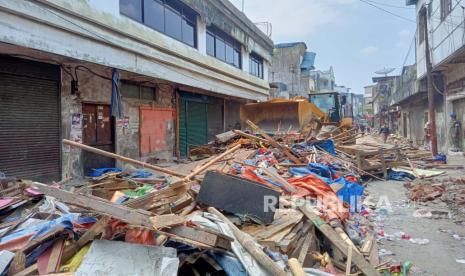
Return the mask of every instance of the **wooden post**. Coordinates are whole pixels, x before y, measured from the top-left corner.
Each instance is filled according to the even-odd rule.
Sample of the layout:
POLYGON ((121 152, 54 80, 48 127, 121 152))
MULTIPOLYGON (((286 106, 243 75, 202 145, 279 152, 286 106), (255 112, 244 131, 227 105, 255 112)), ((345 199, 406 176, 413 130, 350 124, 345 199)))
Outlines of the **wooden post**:
POLYGON ((262 249, 258 247, 256 243, 251 237, 240 230, 230 221, 214 207, 209 207, 208 210, 211 213, 215 215, 225 223, 226 223, 234 234, 238 241, 263 267, 265 269, 273 275, 287 276, 287 273, 278 266, 269 256, 264 253, 262 249))
POLYGON ((63 144, 82 149, 83 150, 111 158, 145 168, 151 169, 166 174, 183 178, 185 177, 185 175, 171 170, 160 167, 147 163, 137 160, 126 157, 116 154, 102 150, 86 145, 69 140, 63 139, 63 144))

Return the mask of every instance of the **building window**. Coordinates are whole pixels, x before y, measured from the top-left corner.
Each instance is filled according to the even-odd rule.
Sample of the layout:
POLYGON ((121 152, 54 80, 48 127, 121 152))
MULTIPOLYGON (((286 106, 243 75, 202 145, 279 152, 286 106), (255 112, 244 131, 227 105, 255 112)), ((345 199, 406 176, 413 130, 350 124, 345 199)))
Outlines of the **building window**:
POLYGON ((163 33, 192 47, 197 47, 197 23, 196 25, 197 16, 196 12, 178 0, 120 0, 120 13, 130 18, 142 23, 151 28, 163 33))
POLYGON ((250 74, 263 79, 264 75, 263 66, 263 58, 254 53, 252 53, 250 54, 249 63, 249 72, 250 74))
POLYGON ((452 9, 452 0, 441 0, 441 20, 443 20, 451 13, 452 9))
POLYGON ((145 86, 135 83, 127 82, 123 81, 121 84, 121 91, 123 98, 134 99, 146 101, 156 101, 156 89, 153 87, 145 86))
POLYGON ((207 54, 211 56, 215 57, 229 64, 238 68, 241 68, 241 44, 233 38, 215 27, 207 27, 207 36, 206 40, 207 48, 207 54))
POLYGON ((120 0, 120 13, 125 15, 137 21, 142 22, 142 1, 140 0, 120 0))

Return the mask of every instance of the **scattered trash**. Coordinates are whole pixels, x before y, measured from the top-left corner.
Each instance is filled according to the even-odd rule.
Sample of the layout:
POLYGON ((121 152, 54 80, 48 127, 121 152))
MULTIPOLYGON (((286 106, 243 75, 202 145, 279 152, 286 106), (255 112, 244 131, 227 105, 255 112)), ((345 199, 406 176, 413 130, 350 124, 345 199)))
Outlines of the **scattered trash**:
POLYGON ((409 241, 415 244, 424 245, 428 244, 429 242, 430 244, 430 240, 429 239, 425 239, 417 238, 415 239, 410 239, 409 241))
POLYGON ((431 213, 430 209, 426 208, 421 208, 423 209, 418 209, 413 212, 413 217, 420 218, 430 218, 432 217, 432 213, 431 213))
POLYGON ((456 259, 457 264, 458 263, 465 264, 465 259, 456 259))

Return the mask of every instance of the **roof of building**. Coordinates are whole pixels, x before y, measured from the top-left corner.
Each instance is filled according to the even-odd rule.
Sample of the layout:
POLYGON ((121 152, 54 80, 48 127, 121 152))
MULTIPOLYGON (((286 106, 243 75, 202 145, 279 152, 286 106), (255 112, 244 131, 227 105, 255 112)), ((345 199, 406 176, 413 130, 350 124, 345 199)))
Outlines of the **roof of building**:
POLYGON ((294 47, 300 44, 303 44, 307 50, 307 47, 305 42, 291 42, 289 43, 283 43, 275 44, 274 47, 277 48, 289 48, 294 47))
POLYGON ((310 70, 316 69, 315 68, 314 64, 315 64, 316 53, 312 52, 305 52, 301 65, 301 69, 310 70))

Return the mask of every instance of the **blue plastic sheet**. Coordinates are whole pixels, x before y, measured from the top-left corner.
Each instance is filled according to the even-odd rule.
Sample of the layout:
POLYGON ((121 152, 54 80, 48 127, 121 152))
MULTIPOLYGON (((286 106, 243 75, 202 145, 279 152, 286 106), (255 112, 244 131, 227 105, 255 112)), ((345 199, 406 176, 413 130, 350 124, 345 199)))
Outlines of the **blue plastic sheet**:
POLYGON ((344 202, 348 203, 351 207, 351 211, 354 211, 359 209, 357 208, 362 206, 358 206, 358 202, 364 192, 364 187, 361 185, 357 183, 348 181, 343 177, 341 177, 327 184, 331 185, 338 184, 342 184, 343 186, 336 193, 338 197, 343 199, 344 202))
POLYGON ((92 171, 89 176, 92 177, 99 177, 106 173, 111 172, 119 172, 123 171, 119 168, 99 168, 97 169, 92 169, 92 171))
POLYGON ((138 170, 130 174, 129 178, 148 178, 153 175, 151 174, 153 173, 144 170, 138 170))
POLYGON ((329 166, 317 163, 311 163, 304 167, 290 167, 289 171, 293 176, 300 177, 312 174, 319 176, 326 182, 330 181, 333 177, 335 174, 335 169, 329 166))
POLYGON ((306 151, 307 152, 313 150, 314 145, 317 149, 321 149, 335 156, 337 155, 335 150, 334 143, 332 140, 322 140, 324 141, 312 142, 306 142, 295 144, 293 145, 291 149, 297 154, 302 151, 306 151))
POLYGON ((396 171, 389 169, 388 172, 388 179, 391 180, 399 181, 403 181, 406 179, 414 180, 416 177, 412 174, 406 172, 400 171, 396 171))

